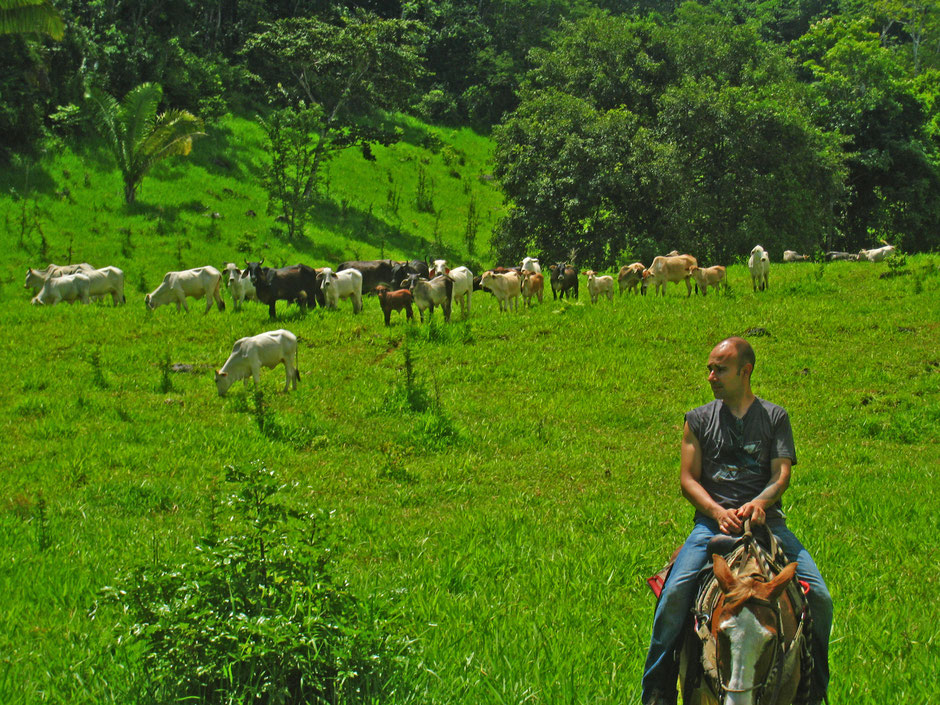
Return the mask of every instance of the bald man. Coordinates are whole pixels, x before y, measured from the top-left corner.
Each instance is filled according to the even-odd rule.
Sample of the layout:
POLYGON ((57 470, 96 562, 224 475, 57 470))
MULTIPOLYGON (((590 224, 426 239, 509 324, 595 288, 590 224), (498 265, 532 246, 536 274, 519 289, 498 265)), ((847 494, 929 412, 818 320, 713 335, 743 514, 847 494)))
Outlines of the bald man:
POLYGON ((743 338, 733 337, 722 341, 712 350, 708 360, 708 380, 716 400, 686 413, 681 449, 680 482, 683 495, 695 508, 694 527, 672 566, 656 608, 650 646, 642 680, 642 705, 676 705, 678 670, 676 651, 682 628, 694 600, 698 573, 710 561, 706 548, 709 540, 718 533, 740 534, 746 519, 770 527, 789 560, 797 563, 797 576, 810 585, 809 601, 812 617, 812 642, 815 669, 809 703, 823 702, 828 686, 828 644, 832 621, 832 600, 813 558, 786 526, 780 499, 787 488, 796 459, 792 431, 786 410, 753 395, 749 384, 756 360, 752 346, 743 338))

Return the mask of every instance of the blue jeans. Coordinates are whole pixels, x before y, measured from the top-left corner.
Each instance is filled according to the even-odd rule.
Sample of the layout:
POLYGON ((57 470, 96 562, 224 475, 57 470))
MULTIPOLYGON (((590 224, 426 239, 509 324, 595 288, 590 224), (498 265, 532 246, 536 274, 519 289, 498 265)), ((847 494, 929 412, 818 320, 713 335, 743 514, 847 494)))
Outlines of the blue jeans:
MULTIPOLYGON (((710 519, 699 518, 676 558, 665 584, 654 614, 651 642, 642 680, 642 702, 646 703, 656 693, 674 703, 678 676, 678 664, 676 650, 682 630, 695 598, 698 574, 708 562, 707 545, 712 536, 720 533, 717 523, 710 519)), ((797 562, 797 577, 810 585, 808 600, 811 609, 814 665, 814 696, 821 698, 827 689, 829 679, 828 648, 833 612, 831 596, 813 559, 793 533, 787 528, 784 520, 768 518, 767 525, 775 535, 789 560, 797 562)))

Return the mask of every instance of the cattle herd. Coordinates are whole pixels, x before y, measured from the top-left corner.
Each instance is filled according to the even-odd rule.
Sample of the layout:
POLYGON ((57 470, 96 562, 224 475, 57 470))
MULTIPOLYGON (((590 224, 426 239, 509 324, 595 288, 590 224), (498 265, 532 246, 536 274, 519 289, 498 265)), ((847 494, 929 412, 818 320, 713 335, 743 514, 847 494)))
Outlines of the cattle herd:
MULTIPOLYGON (((539 260, 528 256, 518 266, 494 268, 476 276, 466 267, 449 268, 445 260, 379 260, 342 262, 336 269, 300 264, 278 268, 264 267, 264 260, 245 263, 245 268, 226 262, 221 272, 212 265, 167 273, 158 287, 144 298, 149 310, 172 303, 188 312, 187 298, 206 299, 206 314, 214 302, 221 312, 226 308, 220 292, 223 280, 230 293, 235 310, 240 310, 245 300, 254 300, 268 306, 270 318, 276 319, 276 301, 298 304, 301 308, 314 307, 337 308, 341 300, 350 300, 354 314, 362 311, 364 293, 377 295, 386 326, 390 326, 392 311, 405 312, 410 321, 416 305, 421 322, 439 306, 449 322, 454 301, 459 304, 465 317, 469 315, 473 290, 487 290, 496 297, 501 311, 517 310, 520 296, 528 308, 534 299, 543 302, 544 280, 539 260)), ((27 270, 25 288, 34 290, 33 305, 54 305, 60 301, 88 303, 111 294, 113 305, 124 303, 124 273, 116 267, 95 268, 86 263, 27 270)), ((286 373, 285 391, 297 385, 296 337, 287 330, 276 330, 237 340, 227 361, 215 376, 219 395, 223 395, 234 382, 252 377, 257 388, 261 368, 285 364, 286 373)), ((617 276, 618 290, 646 294, 649 287, 664 295, 667 283, 685 282, 688 297, 694 288, 705 296, 709 287, 727 287, 725 266, 699 267, 695 256, 674 251, 655 258, 648 268, 639 262, 622 266, 617 276)), ((553 298, 579 298, 579 275, 585 276, 591 301, 596 304, 602 296, 613 301, 615 277, 588 270, 581 272, 572 263, 558 262, 549 267, 549 280, 553 298)), ((755 246, 747 262, 754 291, 767 290, 770 259, 763 247, 755 246)), ((882 261, 896 249, 890 245, 857 253, 827 252, 826 260, 882 261)), ((809 257, 786 249, 783 262, 809 261, 809 257)))

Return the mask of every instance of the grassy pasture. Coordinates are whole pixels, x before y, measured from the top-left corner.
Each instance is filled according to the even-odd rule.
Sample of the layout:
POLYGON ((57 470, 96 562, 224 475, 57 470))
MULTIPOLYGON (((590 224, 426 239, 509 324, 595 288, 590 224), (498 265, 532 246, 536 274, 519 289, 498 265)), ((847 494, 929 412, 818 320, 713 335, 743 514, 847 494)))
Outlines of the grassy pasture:
POLYGON ((0 484, 4 607, 0 615, 0 702, 122 702, 135 655, 109 642, 111 625, 121 616, 102 610, 90 620, 97 591, 127 567, 179 555, 205 525, 225 465, 259 458, 304 487, 302 500, 335 510, 346 538, 341 564, 360 593, 395 595, 402 630, 416 640, 405 666, 414 689, 391 696, 388 702, 635 702, 653 603, 644 582, 686 534, 692 512, 678 494, 678 442, 683 411, 709 399, 703 362, 713 342, 758 327, 755 392, 790 409, 800 458, 785 503, 792 527, 815 554, 837 603, 832 652, 833 702, 929 702, 937 697, 936 563, 938 424, 940 417, 940 284, 935 257, 908 257, 907 275, 881 280, 884 264, 777 265, 767 294, 752 294, 742 266, 730 267, 731 294, 688 300, 674 289, 664 298, 626 296, 609 304, 547 302, 531 311, 500 315, 488 294, 477 292, 470 320, 385 329, 377 302, 368 299, 363 313, 314 311, 304 317, 285 308, 277 324, 298 334, 301 386, 284 396, 282 369, 263 375, 266 427, 260 431, 253 395, 240 384, 219 400, 211 376, 237 337, 272 328, 263 306, 249 305, 243 313, 146 312, 135 294, 126 306, 31 308, 17 281, 2 288, 0 360, 11 376, 0 392, 6 466, 0 484), (403 411, 398 401, 406 346, 419 384, 439 408, 437 414, 403 411))
POLYGON ((120 205, 120 181, 92 148, 66 149, 31 169, 0 173, 0 238, 8 255, 0 266, 0 362, 9 375, 0 392, 4 469, 0 481, 0 703, 126 703, 139 655, 112 637, 121 615, 97 601, 98 592, 130 567, 185 557, 219 504, 224 466, 260 459, 300 486, 295 500, 332 510, 345 539, 337 562, 358 593, 394 601, 398 629, 414 641, 402 665, 408 686, 384 699, 389 703, 636 703, 653 604, 645 582, 686 534, 693 514, 678 489, 678 445, 684 411, 709 399, 704 366, 709 348, 723 336, 749 332, 758 354, 755 393, 786 406, 794 424, 799 462, 784 500, 791 527, 811 549, 835 597, 832 702, 929 703, 940 698, 936 599, 940 396, 940 285, 937 256, 909 256, 900 276, 881 278, 887 264, 772 265, 770 292, 753 294, 743 266, 730 266, 731 293, 688 300, 673 287, 665 298, 628 296, 600 304, 551 302, 520 313, 499 314, 491 296, 477 292, 470 319, 411 326, 398 317, 387 330, 374 298, 359 317, 349 311, 299 313, 282 305, 275 324, 261 305, 207 314, 144 309, 142 292, 155 287, 166 270, 265 254, 271 262, 335 263, 347 258, 447 256, 453 263, 489 259, 486 235, 502 204, 488 175, 489 142, 466 131, 440 130, 402 119, 403 144, 374 150, 376 162, 345 153, 330 165, 329 196, 317 211, 305 241, 283 242, 256 181, 263 135, 248 121, 227 119, 197 146, 189 163, 164 164, 143 182, 142 203, 129 212, 120 205), (65 260, 119 265, 128 274, 127 306, 30 307, 21 283, 26 265, 65 260), (264 373, 262 414, 251 391, 239 383, 221 400, 211 379, 238 337, 285 327, 299 336, 300 388, 285 396, 282 369, 264 373), (406 350, 417 380, 413 387, 431 408, 419 413, 404 406, 406 350), (475 256, 468 252, 463 235, 471 194, 481 219, 475 256), (415 208, 421 178, 436 204, 433 214, 415 208))

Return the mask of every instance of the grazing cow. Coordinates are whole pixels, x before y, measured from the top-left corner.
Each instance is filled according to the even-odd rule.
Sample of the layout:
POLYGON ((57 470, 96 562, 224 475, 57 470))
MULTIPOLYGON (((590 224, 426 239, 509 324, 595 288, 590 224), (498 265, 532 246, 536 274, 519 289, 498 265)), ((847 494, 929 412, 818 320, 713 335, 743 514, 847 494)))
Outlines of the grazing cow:
POLYGON ((756 292, 759 289, 764 292, 768 287, 769 262, 769 257, 765 250, 759 245, 752 249, 748 262, 748 268, 751 274, 753 290, 756 292))
POLYGON ((390 326, 391 311, 406 311, 408 320, 413 320, 413 314, 412 309, 413 297, 411 291, 407 289, 402 289, 395 291, 390 291, 386 285, 379 285, 376 290, 385 319, 385 325, 390 326))
POLYGON ((25 281, 24 288, 33 290, 34 295, 38 293, 48 279, 70 274, 92 272, 95 268, 87 263, 80 263, 78 264, 62 265, 50 264, 41 269, 28 268, 25 281))
POLYGON ((543 274, 529 270, 523 269, 521 273, 522 278, 521 287, 521 294, 527 308, 531 306, 531 300, 533 296, 537 297, 539 304, 543 302, 544 279, 543 274))
POLYGON ((840 251, 830 251, 825 254, 826 261, 857 261, 860 257, 856 254, 840 251))
POLYGON ((430 281, 413 273, 408 279, 409 287, 418 310, 421 322, 423 322, 423 313, 426 308, 429 312, 429 321, 435 305, 443 307, 445 320, 449 323, 451 316, 451 304, 453 297, 453 282, 448 275, 444 275, 436 277, 430 281))
POLYGON ((433 261, 433 262, 429 268, 434 277, 440 276, 448 273, 449 269, 447 266, 447 261, 443 259, 438 259, 433 261))
POLYGON ((640 290, 638 286, 643 278, 644 265, 638 261, 629 265, 625 265, 620 268, 618 276, 619 293, 622 295, 625 289, 630 289, 635 295, 640 290))
POLYGON ((501 311, 514 309, 518 310, 518 298, 521 294, 521 276, 515 272, 498 273, 491 271, 487 271, 482 275, 481 286, 493 292, 499 303, 501 311))
POLYGON ((337 274, 352 268, 359 271, 362 276, 362 293, 367 294, 375 292, 377 287, 381 285, 390 286, 393 281, 393 268, 397 265, 402 264, 389 259, 383 260, 359 261, 350 261, 341 263, 336 270, 337 274))
POLYGON ((113 304, 125 303, 124 288, 124 272, 116 267, 109 266, 83 273, 90 279, 90 295, 94 298, 101 298, 110 293, 113 304))
POLYGON ((469 316, 470 312, 474 279, 473 273, 466 266, 461 266, 450 270, 448 275, 453 282, 453 295, 452 306, 454 301, 459 302, 464 317, 469 316))
POLYGON ((605 295, 610 301, 613 301, 613 277, 609 275, 597 276, 593 270, 588 270, 583 273, 588 279, 588 289, 592 303, 596 304, 601 294, 605 295))
POLYGON ((707 295, 707 286, 713 286, 719 292, 723 283, 727 292, 726 268, 722 266, 715 266, 707 268, 701 268, 695 265, 691 269, 692 275, 696 282, 696 288, 700 290, 703 296, 707 295))
POLYGON ((413 259, 415 260, 395 263, 392 268, 391 287, 394 289, 406 288, 408 280, 411 275, 417 275, 426 279, 431 279, 430 270, 426 261, 413 259))
POLYGON ((276 302, 281 299, 291 303, 296 303, 303 309, 310 306, 315 308, 317 304, 323 306, 325 302, 317 277, 317 269, 301 264, 276 269, 263 267, 264 258, 259 262, 246 262, 246 270, 255 289, 258 300, 269 307, 269 318, 276 319, 276 302))
POLYGON ((206 314, 211 308, 214 300, 220 312, 225 310, 225 305, 219 291, 221 279, 221 273, 212 265, 188 270, 168 272, 160 285, 152 292, 145 296, 145 303, 148 309, 153 310, 161 306, 176 302, 177 312, 181 308, 190 311, 185 298, 206 298, 206 314))
POLYGON ((242 338, 235 342, 230 356, 220 370, 216 371, 215 378, 219 396, 224 396, 231 385, 240 380, 252 376, 257 392, 260 382, 260 369, 264 367, 274 369, 280 362, 284 364, 286 374, 285 393, 291 388, 296 389, 300 375, 296 365, 297 339, 295 335, 289 331, 281 329, 262 333, 254 336, 242 338))
POLYGON ((649 269, 644 270, 642 275, 641 292, 644 296, 650 285, 654 285, 656 293, 661 293, 665 295, 666 284, 670 282, 677 283, 684 280, 687 287, 687 296, 691 296, 692 291, 691 274, 691 268, 698 265, 696 258, 688 254, 674 255, 669 255, 655 257, 649 269))
POLYGON ((553 299, 569 297, 573 295, 576 300, 579 296, 579 290, 578 269, 573 266, 560 262, 550 266, 550 282, 553 294, 553 299))
POLYGON ((868 250, 864 249, 859 252, 857 259, 861 261, 878 262, 882 261, 895 251, 895 247, 888 245, 880 248, 868 250))
POLYGON ((332 309, 337 309, 339 300, 352 299, 353 309, 354 314, 358 314, 362 308, 362 274, 356 269, 348 269, 335 274, 329 267, 321 269, 316 277, 323 295, 326 307, 332 309))
POLYGON ((241 271, 237 265, 233 263, 226 263, 222 271, 224 280, 232 298, 234 309, 237 311, 241 310, 242 304, 245 300, 254 300, 257 298, 255 288, 251 281, 248 271, 241 271))
POLYGON ((90 294, 91 282, 87 274, 83 272, 77 272, 47 279, 36 296, 30 301, 34 305, 54 305, 60 301, 71 303, 78 300, 85 304, 90 303, 90 294))
POLYGON ((541 269, 540 264, 537 258, 525 257, 522 262, 521 267, 521 271, 528 271, 534 273, 541 273, 541 269))
POLYGON ((802 255, 792 250, 785 250, 783 254, 783 261, 787 263, 806 261, 810 261, 810 257, 807 255, 802 255))

